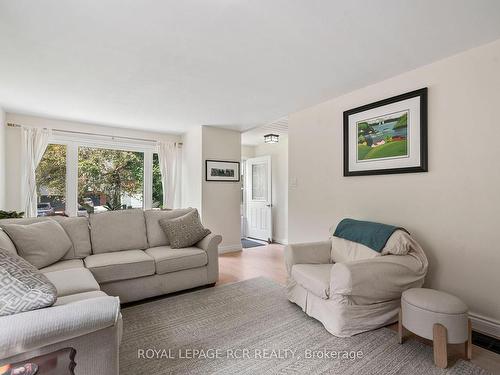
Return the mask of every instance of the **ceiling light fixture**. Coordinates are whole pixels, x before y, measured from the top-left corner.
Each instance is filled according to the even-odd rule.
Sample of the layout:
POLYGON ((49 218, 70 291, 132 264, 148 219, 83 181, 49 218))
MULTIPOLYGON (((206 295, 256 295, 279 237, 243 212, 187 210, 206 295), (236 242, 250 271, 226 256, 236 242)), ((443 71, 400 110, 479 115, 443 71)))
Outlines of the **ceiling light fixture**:
POLYGON ((272 143, 270 144, 278 143, 279 141, 279 135, 275 134, 266 134, 268 135, 264 135, 264 142, 267 143, 272 143))

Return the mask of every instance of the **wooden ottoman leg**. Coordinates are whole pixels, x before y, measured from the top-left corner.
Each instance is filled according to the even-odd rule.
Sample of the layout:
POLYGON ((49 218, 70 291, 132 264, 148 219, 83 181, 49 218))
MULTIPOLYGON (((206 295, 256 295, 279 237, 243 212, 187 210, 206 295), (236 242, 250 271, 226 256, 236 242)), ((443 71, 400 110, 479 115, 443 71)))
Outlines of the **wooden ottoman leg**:
POLYGON ((443 368, 447 368, 447 331, 446 327, 438 323, 433 325, 433 344, 434 358, 434 362, 437 367, 443 368))
POLYGON ((402 309, 400 308, 398 316, 398 338, 399 344, 402 344, 403 342, 403 333, 402 316, 402 309))
POLYGON ((472 356, 472 328, 471 319, 468 319, 468 339, 466 343, 465 344, 465 354, 467 359, 470 360, 471 360, 472 356))

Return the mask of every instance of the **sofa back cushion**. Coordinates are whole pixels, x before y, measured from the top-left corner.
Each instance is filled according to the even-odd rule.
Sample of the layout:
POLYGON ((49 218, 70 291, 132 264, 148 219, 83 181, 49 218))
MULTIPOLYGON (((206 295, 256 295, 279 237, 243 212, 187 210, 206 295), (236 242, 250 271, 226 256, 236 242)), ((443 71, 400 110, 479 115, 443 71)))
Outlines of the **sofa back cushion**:
POLYGON ((7 251, 13 254, 17 254, 17 251, 14 244, 13 243, 7 233, 0 229, 0 249, 7 251))
POLYGON ((144 211, 145 218, 146 222, 148 242, 150 248, 154 247, 165 246, 171 245, 169 239, 161 227, 159 223, 160 220, 165 219, 170 220, 184 215, 190 212, 194 208, 184 208, 186 209, 162 210, 148 210, 144 211))
POLYGON ((82 259, 90 255, 91 255, 91 244, 89 226, 89 220, 85 217, 72 217, 54 216, 50 218, 57 221, 61 225, 68 235, 73 245, 71 250, 62 258, 66 260, 75 259, 82 259))
POLYGON ((55 286, 49 281, 47 277, 26 261, 17 255, 0 248, 0 316, 4 316, 51 306, 57 300, 57 292, 55 286))
MULTIPOLYGON (((0 220, 0 228, 6 224, 12 224, 27 225, 50 220, 54 220, 61 224, 61 225, 69 237, 73 245, 64 257, 65 260, 72 259, 82 259, 91 254, 91 245, 88 219, 84 217, 65 217, 56 215, 56 216, 32 218, 12 219, 6 219, 0 220)), ((2 247, 3 238, 0 234, 0 247, 2 247)))
POLYGON ((90 228, 92 247, 92 252, 95 254, 127 250, 146 249, 148 246, 145 221, 143 210, 139 209, 132 209, 128 210, 112 211, 93 214, 90 215, 90 228))
POLYGON ((338 263, 374 258, 380 256, 382 254, 360 243, 355 242, 338 237, 334 236, 332 238, 331 258, 333 262, 338 263))
POLYGON ((66 232, 59 223, 53 220, 47 220, 24 225, 20 224, 3 224, 2 227, 11 239, 15 246, 19 255, 33 265, 39 269, 50 265, 63 258, 72 247, 72 243, 66 232))

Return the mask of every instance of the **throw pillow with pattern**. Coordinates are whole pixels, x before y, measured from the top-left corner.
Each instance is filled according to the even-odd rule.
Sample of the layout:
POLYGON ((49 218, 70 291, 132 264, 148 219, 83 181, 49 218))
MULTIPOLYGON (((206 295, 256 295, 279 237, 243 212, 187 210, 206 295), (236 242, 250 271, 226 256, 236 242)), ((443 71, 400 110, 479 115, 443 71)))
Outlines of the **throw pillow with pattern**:
POLYGON ((33 310, 48 307, 54 304, 57 298, 57 292, 55 286, 35 267, 19 256, 0 248, 0 316, 4 316, 33 310))
POLYGON ((203 227, 197 210, 193 210, 188 213, 177 218, 171 219, 161 219, 159 222, 161 227, 170 241, 170 247, 176 249, 189 247, 195 244, 211 233, 211 231, 203 227))

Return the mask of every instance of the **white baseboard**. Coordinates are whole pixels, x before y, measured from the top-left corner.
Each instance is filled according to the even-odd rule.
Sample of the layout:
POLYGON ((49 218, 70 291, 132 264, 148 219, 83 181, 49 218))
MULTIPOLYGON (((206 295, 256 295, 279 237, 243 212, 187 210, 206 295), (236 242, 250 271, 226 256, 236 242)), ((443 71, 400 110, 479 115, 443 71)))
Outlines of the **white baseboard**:
POLYGON ((284 245, 288 245, 288 241, 289 240, 285 239, 274 238, 273 241, 279 244, 284 245))
POLYGON ((242 251, 242 247, 241 243, 238 243, 240 244, 219 246, 218 250, 219 254, 242 251))
POLYGON ((494 338, 500 339, 500 322, 490 318, 485 317, 475 313, 468 313, 472 323, 472 329, 478 332, 482 333, 486 335, 496 337, 494 338))

